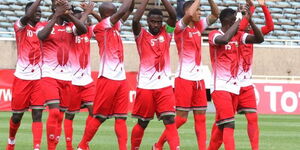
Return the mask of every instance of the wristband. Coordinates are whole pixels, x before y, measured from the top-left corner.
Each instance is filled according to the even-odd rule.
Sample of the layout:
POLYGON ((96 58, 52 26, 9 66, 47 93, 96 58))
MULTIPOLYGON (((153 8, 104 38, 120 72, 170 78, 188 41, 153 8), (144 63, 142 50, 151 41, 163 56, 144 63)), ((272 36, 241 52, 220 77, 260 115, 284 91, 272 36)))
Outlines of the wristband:
POLYGON ((241 12, 237 12, 236 17, 236 21, 241 20, 243 16, 241 12))

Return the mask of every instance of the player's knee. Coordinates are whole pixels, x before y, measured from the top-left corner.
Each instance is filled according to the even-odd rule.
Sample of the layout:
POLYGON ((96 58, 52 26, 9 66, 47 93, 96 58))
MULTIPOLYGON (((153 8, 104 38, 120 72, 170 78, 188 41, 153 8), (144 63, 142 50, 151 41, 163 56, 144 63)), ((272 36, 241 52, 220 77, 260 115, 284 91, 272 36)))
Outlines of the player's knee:
POLYGON ((65 119, 72 120, 74 119, 75 115, 75 114, 66 113, 65 118, 65 119))
POLYGON ((148 125, 150 121, 144 121, 140 119, 139 118, 138 123, 141 127, 145 129, 148 125))
POLYGON ((50 109, 49 112, 50 114, 49 115, 54 118, 59 118, 60 114, 60 110, 57 108, 52 108, 54 109, 50 109))
POLYGON ((172 115, 165 115, 167 116, 162 116, 161 119, 162 119, 164 124, 167 125, 167 124, 171 124, 175 123, 174 116, 172 115))
POLYGON ((12 122, 16 124, 20 122, 24 113, 17 113, 19 114, 14 113, 11 118, 12 122))
POLYGON ((32 118, 33 122, 41 122, 42 118, 42 111, 44 111, 39 109, 37 110, 32 110, 32 118))
POLYGON ((235 126, 234 122, 228 122, 230 123, 226 123, 222 126, 225 128, 233 128, 234 130, 235 126))

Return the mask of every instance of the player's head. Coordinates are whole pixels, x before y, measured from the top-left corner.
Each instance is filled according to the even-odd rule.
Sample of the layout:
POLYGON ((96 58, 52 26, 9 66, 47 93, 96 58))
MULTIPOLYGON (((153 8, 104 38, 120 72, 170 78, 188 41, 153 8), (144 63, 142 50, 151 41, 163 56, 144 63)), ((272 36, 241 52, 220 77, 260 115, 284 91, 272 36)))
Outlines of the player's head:
MULTIPOLYGON (((193 0, 189 0, 191 1, 186 1, 183 6, 183 13, 185 14, 192 5, 194 2, 193 0)), ((192 20, 195 21, 199 21, 200 19, 201 13, 200 8, 197 8, 197 9, 193 15, 193 16, 192 20)))
POLYGON ((225 8, 227 9, 223 9, 220 14, 220 21, 222 25, 222 27, 227 26, 232 26, 234 23, 236 19, 236 11, 230 8, 225 8))
POLYGON ((117 7, 110 2, 103 2, 99 7, 99 12, 102 18, 105 18, 111 16, 117 12, 117 7))
MULTIPOLYGON (((30 21, 33 21, 31 22, 36 23, 40 21, 41 17, 41 11, 40 7, 37 7, 36 11, 32 17, 31 16, 30 21)), ((25 15, 27 13, 29 8, 32 6, 33 2, 30 2, 26 4, 25 9, 25 15)))
POLYGON ((86 25, 91 26, 92 26, 92 20, 89 16, 88 18, 87 16, 86 25))
POLYGON ((149 28, 150 33, 154 34, 155 35, 159 33, 162 26, 163 16, 162 10, 154 8, 156 9, 151 9, 148 14, 147 17, 147 21, 149 28))

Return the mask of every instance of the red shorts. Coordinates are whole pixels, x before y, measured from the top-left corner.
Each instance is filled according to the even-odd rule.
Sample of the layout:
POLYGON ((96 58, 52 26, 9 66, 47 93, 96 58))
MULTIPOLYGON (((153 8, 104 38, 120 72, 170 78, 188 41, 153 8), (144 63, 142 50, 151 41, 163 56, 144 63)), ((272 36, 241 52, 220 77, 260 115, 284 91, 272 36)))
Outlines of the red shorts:
POLYGON ((234 122, 234 116, 236 111, 238 98, 238 95, 225 91, 215 91, 212 93, 212 97, 216 110, 216 124, 219 125, 226 124, 224 123, 234 122))
POLYGON ((93 107, 93 113, 95 117, 99 117, 105 119, 113 117, 122 117, 126 118, 127 117, 129 102, 129 89, 128 85, 127 80, 112 80, 104 77, 100 77, 97 81, 96 94, 93 107))
POLYGON ((145 121, 146 120, 151 120, 154 118, 154 114, 155 112, 157 116, 159 120, 160 120, 162 116, 171 115, 175 115, 175 108, 174 110, 175 103, 175 99, 172 87, 171 86, 159 89, 143 89, 137 88, 137 94, 132 113, 132 117, 134 117, 145 121))
POLYGON ((45 97, 45 104, 47 105, 56 103, 60 105, 60 110, 62 111, 66 111, 68 107, 70 99, 70 95, 71 91, 70 86, 71 88, 71 82, 69 81, 65 81, 47 77, 45 77, 41 79, 41 85, 44 97, 45 97))
POLYGON ((175 80, 175 90, 176 106, 176 110, 184 111, 199 110, 206 110, 207 108, 207 103, 206 90, 204 80, 198 81, 192 81, 177 77, 175 80))
POLYGON ((238 97, 238 104, 237 109, 238 113, 242 114, 245 113, 250 112, 248 113, 255 112, 256 112, 257 109, 255 91, 254 92, 254 87, 251 85, 252 86, 242 87, 240 91, 240 95, 238 97))
POLYGON ((22 113, 28 109, 28 108, 35 109, 44 109, 44 100, 43 95, 41 89, 41 85, 40 80, 23 80, 16 77, 15 77, 13 82, 12 93, 12 99, 11 106, 13 113, 22 113))
POLYGON ((71 92, 71 98, 70 103, 68 108, 67 113, 71 113, 71 114, 79 112, 81 108, 84 108, 89 105, 93 105, 93 103, 95 96, 95 86, 93 82, 89 84, 84 86, 71 85, 71 89, 70 94, 71 92))

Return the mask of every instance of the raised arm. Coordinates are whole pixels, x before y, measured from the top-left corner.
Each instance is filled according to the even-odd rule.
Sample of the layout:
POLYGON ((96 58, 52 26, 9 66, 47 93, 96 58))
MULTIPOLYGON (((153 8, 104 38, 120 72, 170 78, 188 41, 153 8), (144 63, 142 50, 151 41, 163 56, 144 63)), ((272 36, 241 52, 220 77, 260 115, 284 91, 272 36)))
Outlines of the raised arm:
POLYGON ((190 25, 188 24, 192 21, 193 15, 197 10, 199 8, 200 4, 200 0, 195 0, 194 2, 188 9, 184 15, 182 19, 182 20, 185 25, 190 25))
POLYGON ((110 17, 110 21, 113 25, 117 23, 126 13, 129 9, 132 3, 132 0, 123 0, 123 3, 116 13, 114 14, 110 17))
POLYGON ((172 27, 175 27, 176 23, 176 12, 172 5, 171 4, 168 0, 162 0, 163 5, 165 6, 166 10, 167 11, 169 16, 167 22, 168 25, 172 27))
POLYGON ((22 24, 23 25, 27 25, 27 24, 32 16, 33 16, 37 9, 40 4, 41 0, 37 0, 28 8, 27 9, 27 10, 25 14, 20 20, 20 21, 22 24))
POLYGON ((223 45, 228 44, 228 43, 231 39, 236 33, 238 30, 240 22, 240 20, 237 21, 228 29, 224 35, 220 35, 216 37, 214 42, 216 43, 214 44, 223 45))
MULTIPOLYGON (((91 14, 99 23, 102 19, 101 16, 96 12, 92 10, 91 11, 89 14, 91 14)), ((80 6, 85 12, 86 10, 87 8, 88 10, 88 4, 86 3, 81 3, 80 6)), ((86 16, 86 20, 88 17, 89 16, 86 16)), ((93 7, 93 9, 95 5, 93 4, 94 5, 93 7)))
POLYGON ((40 31, 39 31, 37 35, 40 40, 44 40, 47 39, 51 32, 53 28, 53 27, 58 20, 60 16, 64 14, 68 8, 68 6, 66 5, 58 5, 55 10, 55 12, 52 17, 48 24, 40 31))
POLYGON ((246 37, 246 41, 244 42, 249 43, 261 43, 265 40, 264 39, 262 32, 259 29, 254 23, 252 20, 252 15, 250 11, 251 10, 248 10, 246 16, 247 17, 252 29, 254 33, 254 35, 249 35, 246 37))
POLYGON ((141 26, 140 21, 143 15, 149 0, 143 0, 139 8, 135 13, 132 21, 132 29, 135 36, 138 36, 140 34, 141 30, 141 26))
POLYGON ((82 2, 81 7, 84 11, 80 19, 80 20, 83 24, 87 19, 89 14, 91 14, 93 12, 94 4, 93 2, 89 2, 87 5, 87 3, 83 3, 82 2))
POLYGON ((263 11, 265 18, 265 22, 266 22, 265 26, 261 27, 261 32, 262 30, 263 35, 265 35, 274 30, 274 25, 273 21, 272 16, 271 16, 267 6, 265 4, 265 0, 258 0, 259 3, 263 11))
POLYGON ((216 4, 213 0, 208 0, 209 4, 210 4, 211 12, 211 13, 208 17, 208 21, 209 25, 214 24, 212 23, 216 22, 219 16, 220 12, 217 5, 216 4))
POLYGON ((132 12, 134 8, 135 2, 135 0, 132 0, 131 5, 129 9, 122 18, 122 20, 124 23, 132 12))

